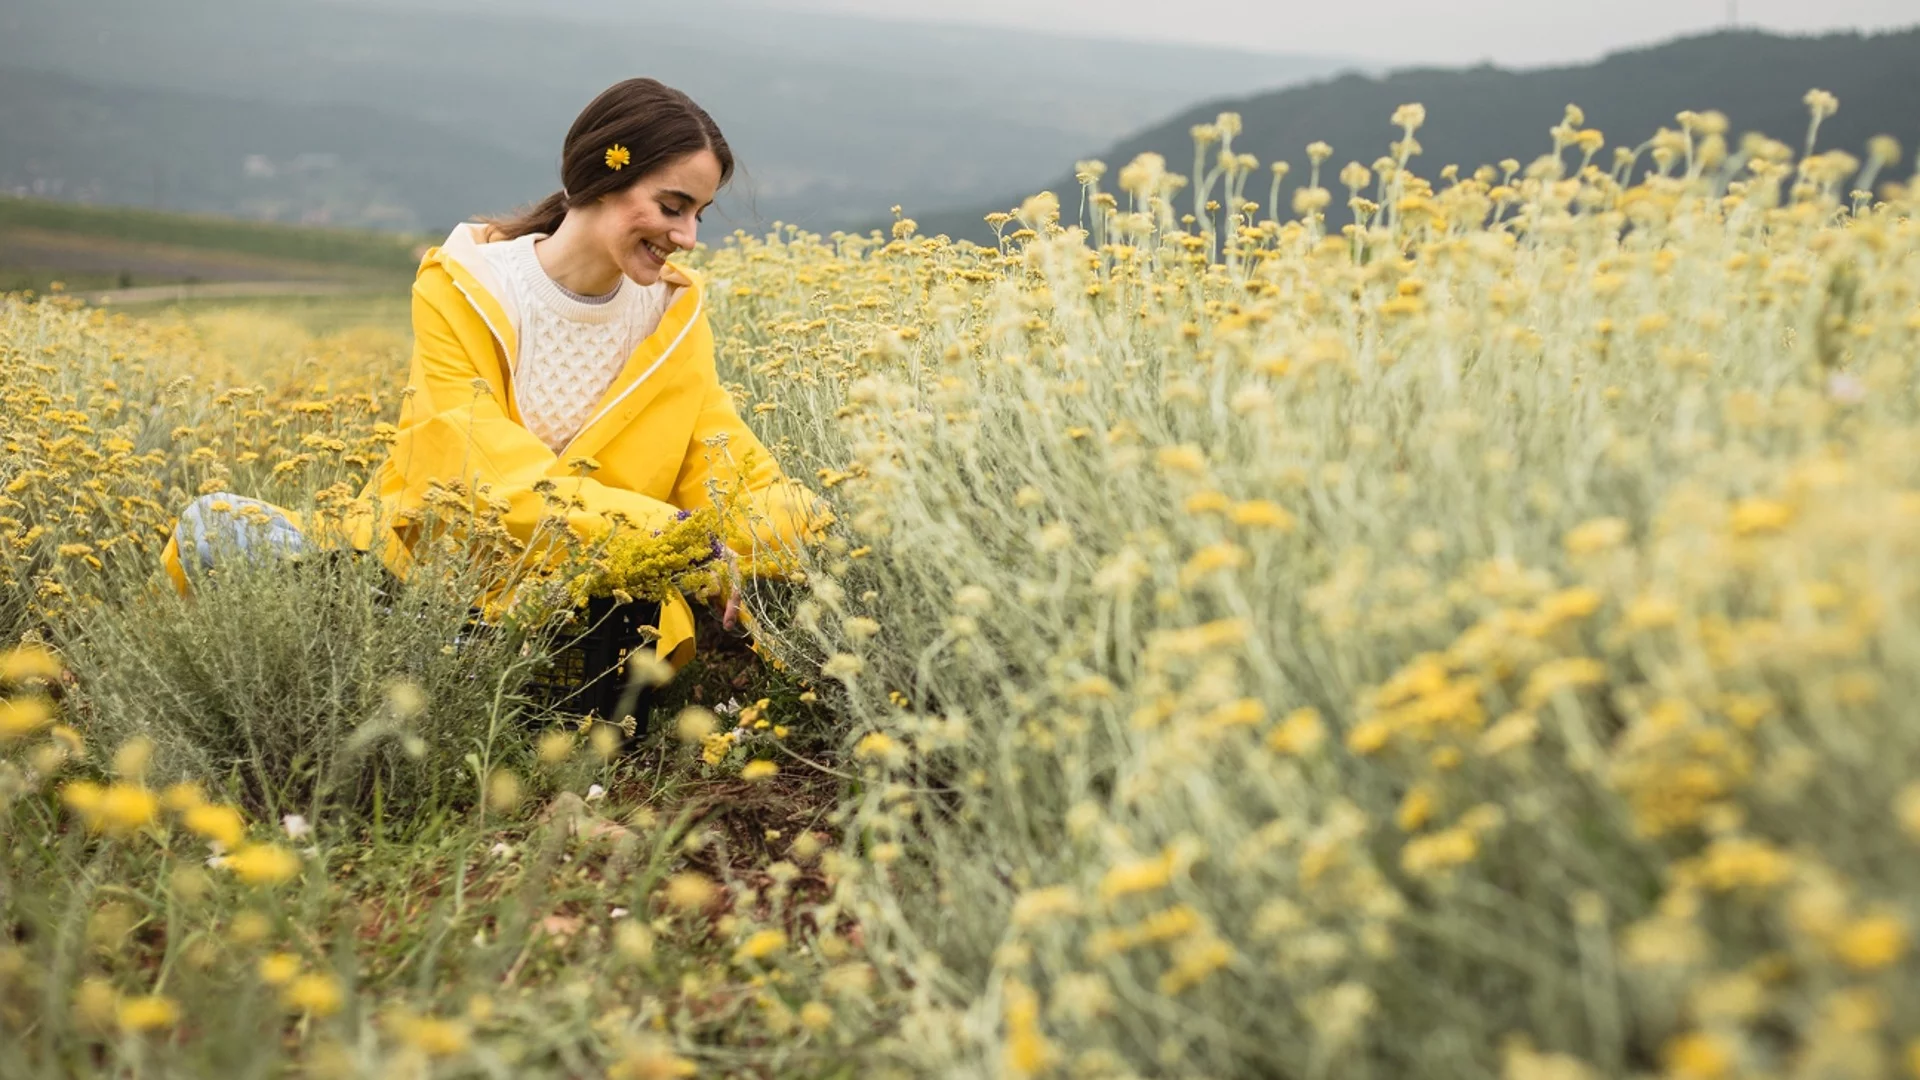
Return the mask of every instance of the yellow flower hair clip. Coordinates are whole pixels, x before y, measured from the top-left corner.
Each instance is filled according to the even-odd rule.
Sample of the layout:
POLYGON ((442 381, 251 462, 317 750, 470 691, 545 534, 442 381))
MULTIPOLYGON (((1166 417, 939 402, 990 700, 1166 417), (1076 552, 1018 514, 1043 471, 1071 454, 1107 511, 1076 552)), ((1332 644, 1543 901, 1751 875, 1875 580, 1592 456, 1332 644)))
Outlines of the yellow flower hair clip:
POLYGON ((619 144, 615 144, 606 150, 604 157, 605 163, 609 168, 617 171, 621 169, 631 161, 631 154, 627 148, 619 144))

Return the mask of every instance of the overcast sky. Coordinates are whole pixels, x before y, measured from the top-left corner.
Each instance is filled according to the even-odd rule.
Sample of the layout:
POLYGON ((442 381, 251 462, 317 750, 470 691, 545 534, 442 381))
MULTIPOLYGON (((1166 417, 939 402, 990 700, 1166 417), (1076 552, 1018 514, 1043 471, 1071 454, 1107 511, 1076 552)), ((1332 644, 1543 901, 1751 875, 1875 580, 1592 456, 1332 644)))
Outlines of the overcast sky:
MULTIPOLYGON (((1513 66, 1588 59, 1622 46, 1642 44, 1722 26, 1729 21, 1730 0, 1367 0, 1362 2, 1271 0, 766 0, 781 7, 1049 30, 1067 33, 1229 45, 1265 51, 1342 54, 1393 62, 1470 63, 1485 59, 1513 66)), ((1844 29, 1882 29, 1920 24, 1920 0, 1733 0, 1740 24, 1799 33, 1844 29)))

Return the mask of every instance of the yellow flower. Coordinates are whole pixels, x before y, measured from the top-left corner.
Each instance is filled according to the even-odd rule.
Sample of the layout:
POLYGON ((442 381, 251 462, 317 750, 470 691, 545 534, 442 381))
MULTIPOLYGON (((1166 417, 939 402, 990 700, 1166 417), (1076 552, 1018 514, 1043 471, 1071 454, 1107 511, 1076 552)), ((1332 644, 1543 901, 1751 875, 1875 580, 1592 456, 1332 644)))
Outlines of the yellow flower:
POLYGON ((284 952, 276 952, 261 958, 256 968, 259 979, 270 986, 282 986, 293 980, 300 970, 301 962, 298 956, 284 952))
POLYGON ((1415 876, 1444 872, 1473 860, 1478 852, 1478 840, 1472 831, 1458 827, 1411 839, 1402 850, 1401 865, 1406 872, 1415 876))
POLYGON ((543 764, 557 765, 565 761, 573 752, 575 741, 572 733, 562 730, 553 730, 542 736, 537 745, 537 755, 543 764))
POLYGON ((301 864, 297 855, 278 844, 258 843, 244 846, 227 856, 224 865, 245 883, 255 885, 276 885, 289 881, 299 873, 301 864))
POLYGON ((89 976, 81 982, 74 995, 73 1009, 75 1022, 81 1029, 93 1032, 104 1032, 114 1027, 118 1023, 119 995, 108 981, 98 976, 89 976))
POLYGON ((784 932, 778 929, 769 928, 758 931, 750 936, 736 949, 733 958, 736 963, 761 960, 773 955, 786 947, 789 938, 784 932))
POLYGON ((403 1040, 430 1057, 450 1057, 465 1051, 469 1042, 468 1029, 463 1023, 438 1018, 428 1017, 414 1019, 404 1025, 400 1035, 403 1040))
POLYGON ((631 153, 624 145, 614 144, 605 151, 604 160, 607 167, 616 171, 625 167, 631 160, 631 153))
POLYGON ((1738 536, 1748 536, 1777 532, 1785 528, 1793 519, 1794 513, 1791 507, 1779 502, 1762 498, 1743 499, 1734 505, 1730 515, 1730 523, 1733 533, 1738 536))
POLYGON ((183 822, 189 830, 227 850, 237 848, 245 839, 246 829, 245 820, 236 808, 224 805, 207 804, 191 807, 183 816, 183 822))
POLYGON ((1522 693, 1522 702, 1530 708, 1543 704, 1565 691, 1595 685, 1605 681, 1607 673, 1605 665, 1600 661, 1587 657, 1563 657, 1542 663, 1531 675, 1522 693))
POLYGON ((819 1032, 824 1031, 831 1027, 835 1018, 831 1006, 819 1001, 811 1001, 801 1006, 798 1014, 800 1023, 810 1031, 819 1032))
POLYGON ((722 733, 711 733, 703 737, 702 760, 709 765, 716 765, 723 761, 735 744, 737 738, 732 731, 722 733))
POLYGON ((1617 516, 1590 520, 1581 524, 1568 532, 1563 539, 1563 544, 1568 554, 1577 557, 1593 554, 1619 546, 1629 536, 1629 525, 1617 516))
POLYGON ((1896 796, 1893 807, 1898 824, 1908 836, 1916 840, 1920 840, 1920 780, 1907 784, 1896 796))
POLYGON ((318 1016, 329 1016, 338 1012, 343 1002, 343 992, 337 980, 328 974, 311 973, 294 978, 286 987, 281 998, 288 1008, 318 1016))
POLYGON ((167 787, 161 794, 162 804, 168 809, 178 813, 184 813, 204 803, 204 796, 198 785, 191 782, 178 782, 167 787))
POLYGON ((154 1031, 175 1026, 181 1014, 178 1005, 170 998, 158 994, 125 999, 120 1003, 117 1014, 119 1026, 125 1031, 137 1033, 154 1031))
POLYGON ((53 721, 53 711, 45 700, 34 697, 13 700, 0 700, 0 744, 33 734, 51 725, 53 721))
POLYGON ((1403 832, 1413 832, 1418 830, 1430 820, 1435 810, 1435 796, 1432 788, 1426 785, 1417 785, 1405 794, 1396 813, 1396 824, 1403 832))
POLYGON ((1247 550, 1230 542, 1217 542, 1198 549, 1183 566, 1180 573, 1180 581, 1183 586, 1190 586, 1208 575, 1221 570, 1236 569, 1245 565, 1247 561, 1247 550))
POLYGON ((69 785, 68 805, 76 810, 91 829, 115 836, 127 835, 155 822, 159 806, 158 800, 151 791, 137 784, 114 783, 102 790, 96 785, 69 785))
POLYGON ((1169 849, 1154 857, 1121 864, 1110 869, 1103 877, 1099 887, 1100 896, 1110 902, 1124 896, 1161 889, 1171 882, 1174 870, 1174 853, 1169 849))
POLYGON ((1039 1028, 1039 995, 1022 983, 1013 980, 1007 984, 1003 993, 1003 1010, 1008 1032, 1004 1049, 1006 1073, 1019 1078, 1036 1076, 1051 1069, 1059 1054, 1039 1028))
POLYGON ((607 1071, 608 1080, 682 1080, 698 1075, 698 1067, 692 1062, 673 1053, 664 1042, 654 1039, 634 1042, 607 1071))
POLYGON ((1195 514, 1218 512, 1226 512, 1232 505, 1231 501, 1224 493, 1213 490, 1202 490, 1189 495, 1183 500, 1182 508, 1186 513, 1195 514))
POLYGON ((1310 707, 1302 707, 1289 713, 1267 736, 1267 745, 1277 752, 1297 756, 1308 756, 1321 745, 1325 738, 1326 728, 1317 709, 1310 707))
POLYGON ((1282 532, 1292 532, 1296 527, 1296 520, 1290 512, 1278 504, 1269 500, 1253 500, 1235 504, 1228 517, 1236 524, 1257 528, 1269 528, 1282 532))
POLYGON ((718 890, 711 880, 698 873, 687 872, 674 875, 665 884, 666 897, 670 905, 681 910, 693 910, 705 907, 712 902, 718 890))
POLYGON ((1071 915, 1079 912, 1079 901, 1071 886, 1058 885, 1024 892, 1015 901, 1012 911, 1012 922, 1019 927, 1030 927, 1056 917, 1071 915))
POLYGON ((863 736, 855 746, 854 753, 855 758, 869 760, 893 760, 902 755, 899 744, 886 733, 876 731, 863 736))
POLYGON ((1907 929, 1897 917, 1887 914, 1877 914, 1855 920, 1842 931, 1834 944, 1836 953, 1849 966, 1862 971, 1878 970, 1894 963, 1904 953, 1907 943, 1907 929))
POLYGON ((748 763, 741 770, 741 778, 750 781, 757 781, 769 778, 778 773, 779 767, 775 762, 764 759, 760 759, 748 763))
POLYGON ((29 645, 10 649, 0 653, 0 682, 19 683, 30 681, 57 681, 61 675, 62 667, 53 653, 41 647, 29 645))
POLYGON ((1157 451, 1155 459, 1159 468, 1165 472, 1197 475, 1205 471, 1206 465, 1205 455, 1199 447, 1191 444, 1179 444, 1163 447, 1157 451))
POLYGON ((1712 1035, 1695 1032, 1671 1040, 1665 1048, 1664 1053, 1668 1074, 1676 1080, 1719 1080, 1734 1073, 1734 1055, 1722 1039, 1712 1035))

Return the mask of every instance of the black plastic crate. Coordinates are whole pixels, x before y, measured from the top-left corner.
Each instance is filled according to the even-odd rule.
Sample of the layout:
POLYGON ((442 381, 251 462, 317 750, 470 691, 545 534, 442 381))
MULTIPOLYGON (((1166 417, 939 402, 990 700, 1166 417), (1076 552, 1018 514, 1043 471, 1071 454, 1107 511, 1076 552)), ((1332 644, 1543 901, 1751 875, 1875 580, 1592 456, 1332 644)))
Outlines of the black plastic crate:
MULTIPOLYGON (((659 605, 651 602, 620 603, 610 598, 595 598, 578 618, 579 631, 560 631, 550 643, 550 662, 534 674, 524 691, 530 700, 543 707, 575 715, 596 714, 601 720, 617 723, 623 718, 615 715, 627 687, 627 658, 636 651, 653 645, 641 628, 658 626, 659 605)), ((633 737, 644 735, 656 687, 642 687, 630 712, 637 724, 633 737)))

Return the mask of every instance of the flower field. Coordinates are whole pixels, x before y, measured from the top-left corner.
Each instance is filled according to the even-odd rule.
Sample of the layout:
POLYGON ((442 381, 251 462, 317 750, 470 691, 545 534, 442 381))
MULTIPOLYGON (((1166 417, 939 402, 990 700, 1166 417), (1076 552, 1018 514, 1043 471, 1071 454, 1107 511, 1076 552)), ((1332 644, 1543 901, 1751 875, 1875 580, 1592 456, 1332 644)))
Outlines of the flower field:
POLYGON ((1402 107, 1388 154, 1342 167, 1317 143, 1291 176, 1234 150, 1235 116, 1198 128, 1191 176, 1154 159, 1081 167, 1083 192, 1028 200, 989 249, 921 235, 903 218, 889 236, 741 235, 704 257, 723 376, 768 447, 834 504, 838 525, 786 578, 749 586, 754 660, 720 671, 716 654, 669 682, 649 740, 543 713, 520 693, 544 639, 471 632, 466 604, 482 572, 455 541, 396 592, 354 560, 243 568, 184 601, 157 579, 157 543, 188 497, 227 490, 321 512, 351 500, 393 431, 406 343, 386 330, 319 334, 247 313, 132 321, 48 297, 0 300, 0 644, 0 800, 0 1075, 1301 1077, 1920 1076, 1920 726, 1898 718, 1920 691, 1920 189, 1899 146, 1820 151, 1817 127, 1839 104, 1815 91, 1803 145, 1732 133, 1710 112, 1617 151, 1572 108, 1537 160, 1456 167, 1419 158, 1420 107, 1402 107))

